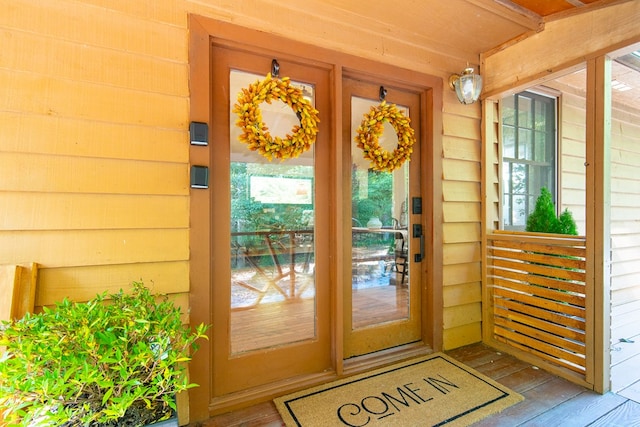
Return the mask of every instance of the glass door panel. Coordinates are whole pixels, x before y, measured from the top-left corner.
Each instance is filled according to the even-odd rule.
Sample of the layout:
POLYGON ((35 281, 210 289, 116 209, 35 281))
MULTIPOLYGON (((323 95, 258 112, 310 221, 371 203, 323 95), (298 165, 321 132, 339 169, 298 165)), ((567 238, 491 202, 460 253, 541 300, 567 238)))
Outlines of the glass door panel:
MULTIPOLYGON (((225 46, 213 45, 213 56, 211 137, 210 141, 212 257, 211 261, 212 313, 212 405, 227 405, 231 397, 286 380, 327 371, 332 367, 330 340, 330 291, 328 286, 316 286, 329 281, 329 234, 316 231, 328 229, 329 219, 328 152, 329 120, 320 120, 318 137, 312 147, 297 158, 270 161, 238 139, 241 130, 236 124, 237 117, 233 110, 239 93, 250 85, 265 78, 274 57, 225 46)), ((288 76, 318 110, 330 117, 329 70, 279 59, 281 74, 288 76)), ((258 104, 266 130, 273 136, 285 137, 300 122, 290 107, 279 101, 258 104)))
MULTIPOLYGON (((231 130, 231 264, 231 355, 314 339, 316 335, 315 313, 314 198, 314 153, 312 148, 297 158, 286 162, 270 161, 256 151, 249 151, 246 145, 237 138, 241 130, 235 125, 231 130)), ((292 109, 281 101, 260 104, 263 119, 273 137, 279 136, 284 138, 299 121, 292 109)), ((231 92, 236 93, 265 76, 233 70, 230 75, 231 92)), ((313 106, 314 100, 314 89, 312 85, 292 82, 293 86, 299 87, 313 106)), ((231 112, 231 123, 235 123, 235 114, 231 112)))
MULTIPOLYGON (((352 242, 351 246, 352 258, 352 329, 409 318, 409 265, 408 260, 409 242, 407 232, 407 213, 409 182, 408 177, 408 162, 392 172, 375 171, 370 168, 369 160, 364 158, 355 141, 356 131, 364 115, 380 102, 353 96, 351 102, 352 119, 351 132, 351 147, 352 169, 351 183, 352 203, 352 242)), ((392 152, 398 143, 394 128, 386 121, 383 132, 378 141, 383 149, 392 152)), ((407 107, 397 106, 406 115, 410 114, 407 107)))
MULTIPOLYGON (((355 79, 345 79, 343 101, 343 141, 346 142, 343 153, 345 175, 350 176, 350 189, 343 199, 350 207, 350 227, 345 242, 346 262, 351 274, 345 275, 344 308, 344 358, 361 355, 421 340, 421 265, 415 256, 422 257, 419 237, 410 232, 413 224, 421 224, 422 215, 409 213, 409 200, 420 195, 420 143, 415 144, 411 160, 392 172, 375 171, 355 142, 358 128, 371 107, 379 105, 380 86, 355 79)), ((394 103, 404 114, 412 119, 412 126, 419 142, 420 94, 395 88, 390 91, 386 102, 394 103)), ((398 143, 396 132, 388 122, 384 122, 384 129, 377 141, 385 151, 393 152, 398 143)))

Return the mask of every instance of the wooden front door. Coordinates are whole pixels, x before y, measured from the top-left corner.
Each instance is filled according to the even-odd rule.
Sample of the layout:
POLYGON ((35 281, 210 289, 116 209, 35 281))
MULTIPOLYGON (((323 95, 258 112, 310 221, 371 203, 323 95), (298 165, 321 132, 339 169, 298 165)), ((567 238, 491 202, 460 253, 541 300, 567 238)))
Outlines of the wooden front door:
MULTIPOLYGON (((434 283, 432 266, 441 253, 432 249, 434 244, 432 200, 442 199, 430 176, 440 176, 430 160, 441 151, 434 143, 434 135, 441 135, 432 116, 441 111, 441 79, 213 21, 198 19, 192 27, 191 120, 209 124, 209 139, 206 145, 191 144, 190 165, 209 167, 209 188, 190 191, 191 281, 191 323, 211 323, 210 342, 204 343, 190 364, 192 379, 201 386, 189 394, 191 414, 198 419, 327 381, 391 361, 441 348, 441 293, 434 283), (296 158, 268 160, 237 139, 241 132, 234 109, 239 93, 270 73, 275 58, 281 77, 287 77, 320 112, 319 132, 312 148, 296 158), (416 140, 411 161, 392 173, 372 171, 353 141, 355 130, 370 106, 379 104, 380 85, 387 89, 386 99, 410 117, 416 140), (377 225, 367 224, 374 217, 382 222, 377 225)), ((272 136, 286 137, 300 122, 291 108, 279 102, 258 104, 266 129, 272 136)), ((397 143, 394 130, 386 126, 380 143, 391 151, 397 143)))
MULTIPOLYGON (((213 46, 212 105, 213 140, 211 144, 211 166, 222 179, 211 183, 213 205, 211 209, 212 259, 212 337, 212 389, 214 398, 260 387, 290 378, 322 372, 331 368, 330 338, 329 233, 329 183, 328 172, 331 105, 329 101, 329 70, 270 54, 251 53, 231 46, 213 46), (291 85, 300 89, 306 98, 322 113, 319 133, 315 144, 300 156, 283 161, 269 160, 239 140, 240 129, 236 124, 237 117, 233 110, 239 93, 272 72, 275 58, 282 77, 291 77, 291 85)), ((268 132, 273 136, 285 137, 300 122, 291 108, 279 100, 258 105, 268 132)))
MULTIPOLYGON (((355 143, 358 128, 372 108, 380 105, 382 99, 396 106, 405 116, 410 118, 416 141, 420 140, 420 92, 392 84, 385 85, 378 79, 362 76, 343 79, 342 111, 344 176, 350 176, 350 185, 345 187, 342 203, 352 211, 345 230, 344 252, 347 259, 344 292, 344 359, 422 340, 422 306, 421 299, 422 261, 425 257, 424 248, 423 211, 420 183, 421 160, 419 142, 414 143, 411 159, 393 171, 376 171, 370 160, 364 158, 362 149, 355 143)), ((393 152, 399 144, 395 129, 387 120, 378 141, 382 150, 393 152)))

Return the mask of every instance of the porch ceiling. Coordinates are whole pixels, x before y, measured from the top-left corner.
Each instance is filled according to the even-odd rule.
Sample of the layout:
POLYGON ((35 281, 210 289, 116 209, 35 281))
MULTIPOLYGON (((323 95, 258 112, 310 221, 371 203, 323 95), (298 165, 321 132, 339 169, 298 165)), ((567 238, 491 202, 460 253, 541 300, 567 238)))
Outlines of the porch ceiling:
POLYGON ((479 55, 544 30, 545 22, 586 12, 595 8, 606 7, 632 0, 430 0, 406 0, 399 2, 360 0, 322 0, 322 7, 331 9, 336 21, 346 21, 354 25, 366 24, 372 28, 378 28, 380 32, 405 41, 409 40, 418 46, 432 50, 437 53, 443 53, 453 59, 473 64, 479 60, 479 55))
POLYGON ((513 4, 518 5, 541 17, 548 17, 557 14, 557 13, 570 11, 579 13, 583 10, 587 10, 593 7, 598 7, 605 6, 612 3, 610 0, 510 0, 503 1, 499 0, 495 0, 496 3, 513 4))

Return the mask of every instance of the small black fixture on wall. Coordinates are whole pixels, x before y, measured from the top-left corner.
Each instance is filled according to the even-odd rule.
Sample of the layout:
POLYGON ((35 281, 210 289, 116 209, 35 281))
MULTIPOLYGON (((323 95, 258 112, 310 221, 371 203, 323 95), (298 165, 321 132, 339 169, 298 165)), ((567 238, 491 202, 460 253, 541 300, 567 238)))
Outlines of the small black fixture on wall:
POLYGON ((209 172, 208 167, 202 166, 192 165, 190 175, 190 183, 191 188, 203 189, 207 189, 209 185, 209 172))
POLYGON ((190 141, 191 145, 199 145, 204 146, 208 145, 208 127, 207 123, 199 122, 190 122, 190 141))

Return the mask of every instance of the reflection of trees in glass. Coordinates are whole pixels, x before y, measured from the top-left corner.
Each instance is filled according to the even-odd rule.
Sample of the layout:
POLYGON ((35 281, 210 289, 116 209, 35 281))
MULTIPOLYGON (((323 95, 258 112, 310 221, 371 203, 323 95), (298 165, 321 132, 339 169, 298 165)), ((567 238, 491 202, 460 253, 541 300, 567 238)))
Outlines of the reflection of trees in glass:
POLYGON ((359 225, 365 226, 369 219, 373 217, 378 217, 382 222, 384 226, 392 226, 393 188, 393 173, 369 170, 367 174, 367 198, 361 198, 356 196, 360 194, 359 187, 360 184, 357 179, 356 174, 352 174, 352 193, 354 197, 352 201, 352 215, 359 225))
MULTIPOLYGON (((298 229, 313 227, 313 205, 299 205, 267 204, 259 202, 250 196, 249 182, 252 175, 269 176, 281 176, 281 167, 274 173, 274 165, 263 165, 269 168, 260 165, 236 162, 231 162, 231 226, 232 232, 265 230, 298 229)), ((308 167, 301 166, 286 168, 287 176, 308 176, 308 167)))

